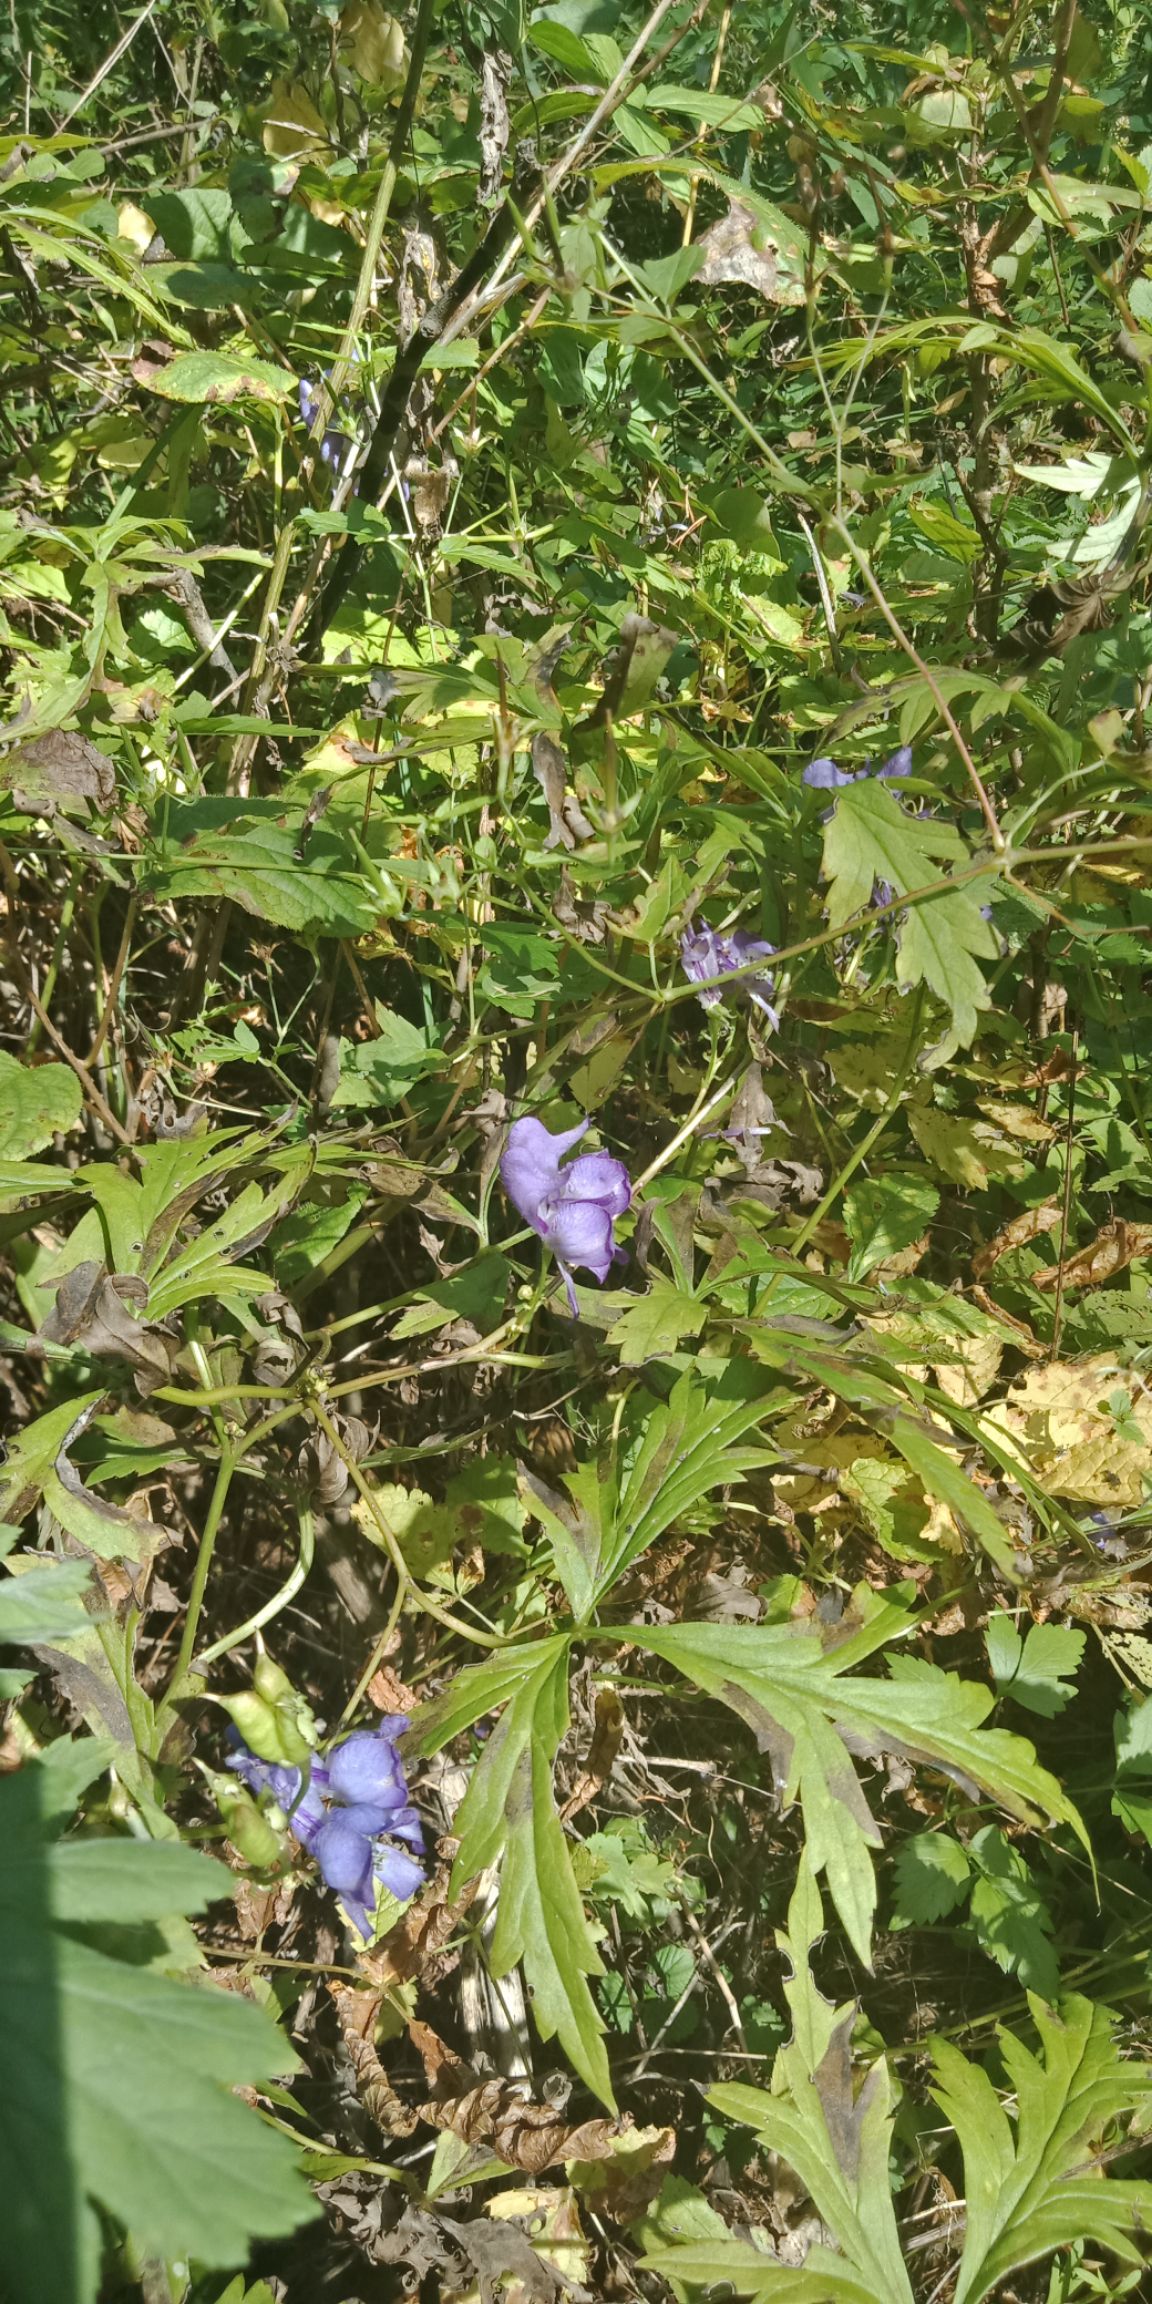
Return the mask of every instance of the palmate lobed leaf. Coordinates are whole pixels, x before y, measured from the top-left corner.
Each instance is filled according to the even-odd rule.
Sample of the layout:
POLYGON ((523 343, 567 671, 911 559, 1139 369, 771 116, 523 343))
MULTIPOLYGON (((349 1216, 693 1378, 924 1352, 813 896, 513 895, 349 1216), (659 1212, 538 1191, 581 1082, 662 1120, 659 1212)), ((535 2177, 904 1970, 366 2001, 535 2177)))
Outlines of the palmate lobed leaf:
MULTIPOLYGON (((1091 2238, 1132 2266, 1147 2260, 1137 2235, 1152 2228, 1152 2184, 1105 2177, 1093 2151, 1129 2114, 1146 2115, 1152 2081, 1147 2064, 1118 2057, 1109 2011, 1075 1996, 1057 2013, 1030 1997, 1040 2054, 1004 2027, 998 2035, 1015 2102, 1014 2123, 987 2073, 947 2041, 934 2044, 934 2097, 954 2128, 964 2160, 964 2244, 951 2293, 957 2304, 984 2304, 1011 2274, 1082 2238, 1091 2238)), ((882 2057, 857 2084, 851 2062, 852 2005, 837 2009, 824 2000, 813 1983, 809 1959, 824 1919, 817 1885, 804 1858, 781 1944, 793 1967, 786 1993, 793 2019, 792 2038, 775 2059, 771 2092, 741 2085, 714 2087, 708 2099, 724 2117, 747 2125, 799 2175, 840 2256, 816 2245, 798 2271, 777 2265, 744 2241, 718 2239, 652 2247, 641 2261, 677 2284, 728 2285, 738 2294, 777 2304, 910 2304, 913 2296, 889 2183, 889 2155, 893 2127, 891 2082, 882 2057)))
MULTIPOLYGON (((837 930, 871 903, 875 883, 887 884, 902 896, 941 880, 941 867, 959 867, 970 860, 956 827, 931 817, 912 817, 882 781, 871 777, 848 786, 839 793, 824 834, 824 873, 829 882, 828 919, 837 930)), ((952 1045, 969 1045, 990 995, 978 960, 997 957, 998 939, 979 908, 988 895, 986 881, 954 886, 901 912, 897 943, 897 982, 904 988, 924 983, 952 1012, 952 1045)))
POLYGON ((606 2104, 614 2103, 603 2039, 603 2024, 585 1979, 603 1971, 575 1880, 567 1841, 554 1804, 552 1781, 555 1757, 569 1724, 568 1687, 570 1635, 560 1634, 506 1652, 460 1674, 440 1701, 416 1714, 410 1740, 418 1750, 435 1751, 463 1728, 503 1702, 503 1715, 487 1741, 452 1826, 460 1842, 453 1875, 453 1891, 497 1861, 502 1864, 498 1920, 489 1955, 497 1979, 522 1961, 541 2037, 557 2037, 582 2078, 606 2104))
POLYGON ((860 1958, 870 1965, 875 1883, 869 1848, 879 1843, 880 1832, 866 1805, 851 1752, 893 1752, 933 1764, 969 1787, 979 1787, 1021 1821, 1062 1823, 1086 1838, 1076 1809, 1024 1739, 983 1724, 993 1706, 992 1692, 914 1657, 890 1657, 888 1678, 865 1678, 851 1667, 912 1629, 914 1620, 898 1607, 865 1599, 866 1618, 859 1631, 828 1650, 809 1625, 632 1627, 631 1638, 739 1713, 772 1755, 775 1779, 785 1806, 800 1801, 812 1871, 825 1874, 839 1916, 860 1958))
POLYGON ((0 1785, 5 1861, 0 1886, 0 2014, 6 2046, 5 2090, 0 2110, 0 2162, 6 2211, 0 2231, 0 2286, 14 2304, 95 2304, 100 2241, 93 2203, 127 2226, 145 2253, 165 2257, 193 2254, 209 2265, 229 2265, 245 2255, 253 2236, 288 2233, 310 2212, 309 2194, 295 2170, 293 2150, 230 2092, 286 2071, 295 2059, 265 2012, 208 1984, 187 1984, 134 1961, 128 1934, 123 1959, 75 1936, 76 1926, 94 1923, 138 1932, 140 1923, 200 1910, 231 1888, 228 1873, 191 1849, 111 1840, 56 1845, 44 1830, 48 1788, 34 1762, 0 1785))

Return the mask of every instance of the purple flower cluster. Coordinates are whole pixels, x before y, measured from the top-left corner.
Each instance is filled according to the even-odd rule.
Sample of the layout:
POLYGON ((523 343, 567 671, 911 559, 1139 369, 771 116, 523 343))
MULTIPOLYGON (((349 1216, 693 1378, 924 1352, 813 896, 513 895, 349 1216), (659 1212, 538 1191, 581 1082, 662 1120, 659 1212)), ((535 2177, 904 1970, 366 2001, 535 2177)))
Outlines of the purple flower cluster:
POLYGON ((830 757, 822 756, 812 761, 803 771, 801 781, 808 788, 822 791, 837 790, 858 781, 874 777, 889 780, 903 779, 912 773, 912 746, 905 745, 900 747, 876 770, 868 759, 858 771, 842 769, 830 757))
MULTIPOLYGON (((771 957, 776 949, 770 942, 755 937, 747 930, 737 930, 729 934, 706 926, 684 933, 681 939, 682 966, 688 979, 702 987, 697 996, 705 1009, 715 1009, 723 999, 724 978, 756 961, 771 957)), ((779 1028, 779 1016, 772 1003, 775 987, 771 973, 744 976, 732 989, 750 999, 762 1012, 773 1030, 779 1028)))
POLYGON ((317 1862, 326 1884, 340 1896, 357 1929, 368 1938, 378 1889, 383 1887, 399 1901, 407 1901, 423 1882, 423 1833, 418 1815, 411 1805, 396 1742, 410 1724, 403 1714, 382 1721, 376 1729, 352 1732, 333 1747, 324 1761, 313 1757, 307 1775, 299 1768, 262 1761, 242 1742, 226 1761, 255 1795, 269 1794, 283 1811, 295 1839, 317 1862))
POLYGON ((623 1162, 603 1152, 583 1155, 561 1168, 562 1157, 588 1132, 588 1119, 571 1130, 554 1133, 533 1117, 523 1117, 511 1125, 500 1163, 501 1182, 513 1206, 556 1256, 574 1318, 580 1313, 570 1268, 572 1264, 591 1271, 601 1283, 623 1252, 616 1247, 613 1222, 629 1208, 633 1189, 623 1162))

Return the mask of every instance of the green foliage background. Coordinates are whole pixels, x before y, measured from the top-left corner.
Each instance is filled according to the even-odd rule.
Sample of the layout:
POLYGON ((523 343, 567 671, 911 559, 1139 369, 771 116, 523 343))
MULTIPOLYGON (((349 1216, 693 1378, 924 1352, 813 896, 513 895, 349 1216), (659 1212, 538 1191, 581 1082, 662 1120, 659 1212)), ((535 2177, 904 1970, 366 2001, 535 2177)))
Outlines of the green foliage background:
POLYGON ((1043 2304, 1147 2293, 1152 1616, 1152 1148, 1148 1115, 1152 700, 1152 78, 1140 0, 943 4, 415 0, 155 0, 137 11, 14 0, 0 34, 9 128, 0 140, 0 647, 0 1241, 2 1846, 2 2304, 311 2304, 314 2298, 760 2295, 805 2304, 1043 2304), (424 1896, 365 1948, 283 1825, 223 1770, 228 1717, 291 1763, 374 1710, 412 1714, 406 1764, 437 1852, 424 1896), (528 1112, 626 1161, 636 1190, 607 1283, 576 1274, 580 1311, 498 1185, 506 1127, 528 1112), (770 942, 773 1019, 748 966, 703 1005, 680 948, 704 927, 770 942))

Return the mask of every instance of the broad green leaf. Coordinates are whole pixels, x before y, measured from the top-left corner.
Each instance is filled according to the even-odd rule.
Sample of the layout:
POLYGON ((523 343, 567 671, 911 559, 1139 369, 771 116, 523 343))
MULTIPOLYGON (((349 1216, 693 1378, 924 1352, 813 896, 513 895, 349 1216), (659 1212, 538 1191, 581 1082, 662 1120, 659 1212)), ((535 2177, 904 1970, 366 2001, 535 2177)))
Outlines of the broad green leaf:
POLYGON ((1107 2009, 1077 1995, 1063 2003, 1058 2014, 1030 1995, 1029 2005, 1040 2043, 1038 2055, 1012 2032, 997 2030, 1015 2101, 1015 2120, 1011 2121, 987 2074, 946 2041, 934 2042, 935 2098, 956 2132, 964 2158, 965 2238, 954 2295, 955 2304, 980 2304, 1018 2269, 1041 2260, 1057 2249, 1089 2237, 1129 2265, 1146 2262, 1146 2247, 1134 2236, 1152 2223, 1152 2183, 1109 2178, 1097 2149, 1114 2136, 1128 2114, 1137 2112, 1145 2122, 1152 2093, 1152 2071, 1145 2060, 1120 2061, 1107 2009))
POLYGON ((877 2059, 858 2085, 853 2072, 851 2038, 856 2012, 851 2004, 836 2008, 815 1989, 809 1957, 823 1924, 821 1899, 807 1856, 801 1864, 780 1949, 791 1962, 792 1976, 785 1990, 793 2021, 792 2039, 776 2053, 771 2093, 739 2084, 711 2089, 708 2100, 724 2117, 752 2127, 762 2145, 794 2169, 841 2253, 813 2245, 800 2271, 771 2265, 742 2243, 716 2241, 651 2251, 644 2261, 675 2281, 727 2280, 742 2294, 789 2304, 913 2304, 913 2292, 904 2260, 890 2188, 889 2165, 893 2123, 891 2083, 884 2058, 877 2059))
POLYGON ((82 1595, 88 1590, 92 1575, 87 1563, 48 1560, 0 1584, 0 1643, 38 1643, 82 1634, 90 1628, 91 1620, 82 1604, 82 1595))
POLYGON ((289 2070, 295 2059, 267 2014, 242 1998, 135 1964, 130 1951, 141 1922, 196 1911, 232 1890, 228 1873, 194 1851, 121 1841, 52 1843, 45 1836, 37 1765, 0 1782, 0 1822, 6 1855, 0 1887, 0 2016, 7 2050, 0 2141, 5 2213, 0 2230, 0 2283, 15 2299, 52 2298, 52 2304, 95 2304, 101 2246, 94 2204, 129 2229, 143 2253, 163 2258, 194 2255, 207 2265, 228 2265, 245 2256, 254 2237, 289 2233, 309 2212, 309 2196, 295 2169, 295 2152, 231 2092, 289 2070), (78 1922, 102 1923, 101 1950, 74 1933, 78 1922), (125 1958, 110 1953, 108 1927, 125 1929, 125 1958))
POLYGON ((869 777, 840 790, 824 835, 824 873, 829 882, 828 919, 837 931, 870 905, 876 884, 887 885, 899 896, 940 884, 943 891, 900 912, 897 936, 897 982, 904 988, 924 983, 951 1012, 953 1044, 967 1045, 975 1035, 980 1011, 988 1006, 990 994, 978 960, 995 958, 999 948, 994 931, 979 910, 988 895, 988 883, 952 884, 947 868, 959 868, 970 860, 956 827, 930 816, 913 817, 880 779, 869 777))
POLYGON ((303 810, 287 811, 259 801, 200 800, 169 803, 162 820, 164 837, 144 866, 147 885, 159 899, 182 900, 199 897, 228 898, 253 915, 297 933, 344 937, 358 935, 374 925, 383 907, 378 894, 357 865, 338 833, 323 821, 316 825, 302 854, 303 810))
POLYGON ((812 1871, 826 1874, 836 1909, 861 1959, 869 1963, 875 1886, 869 1849, 881 1841, 850 1756, 852 1751, 895 1752, 934 1765, 969 1785, 976 1784, 1021 1821, 1065 1823, 1083 1837, 1081 1821, 1058 1782, 1038 1764, 1031 1744, 1002 1730, 981 1727, 993 1706, 991 1691, 914 1657, 890 1656, 887 1679, 861 1677, 851 1667, 912 1629, 913 1620, 893 1604, 883 1603, 856 1633, 826 1650, 810 1624, 631 1627, 634 1644, 660 1656, 744 1718, 770 1756, 783 1805, 800 1802, 812 1871))
POLYGON ((0 1517, 22 1522, 41 1497, 61 1526, 99 1556, 139 1561, 153 1551, 163 1535, 152 1522, 136 1517, 85 1487, 67 1452, 70 1438, 83 1429, 104 1393, 92 1392, 76 1397, 23 1427, 0 1463, 0 1517))
POLYGON ((701 124, 733 131, 764 128, 765 113, 758 105, 722 94, 719 90, 707 90, 662 83, 646 92, 644 100, 648 108, 687 118, 701 124))
MULTIPOLYGON (((67 1133, 79 1119, 82 1102, 80 1082, 67 1065, 53 1062, 40 1066, 23 1065, 5 1051, 0 1051, 0 1161, 20 1163, 49 1144, 56 1133, 67 1133)), ((0 1167, 0 1190, 5 1190, 4 1169, 0 1167)))
POLYGON ((555 1808, 552 1783, 555 1756, 568 1727, 569 1638, 560 1634, 512 1651, 462 1673, 443 1698, 417 1715, 410 1738, 419 1750, 434 1751, 467 1724, 506 1699, 504 1714, 485 1744, 452 1828, 460 1843, 453 1874, 453 1891, 490 1865, 501 1862, 498 1919, 489 1955, 497 1979, 522 1961, 538 2028, 545 2041, 556 2036, 587 2085, 609 2105, 613 2099, 600 2019, 585 1978, 603 1971, 575 1881, 569 1845, 555 1808))
POLYGON ((846 1276, 851 1283, 863 1280, 877 1265, 908 1248, 924 1234, 940 1206, 937 1189, 920 1178, 900 1174, 863 1179, 850 1184, 844 1195, 845 1224, 854 1247, 846 1276))
POLYGON ((607 1334, 606 1342, 618 1349, 622 1363, 627 1366, 638 1365, 649 1359, 663 1357, 675 1351, 683 1337, 698 1333, 706 1317, 705 1307, 694 1297, 666 1281, 656 1280, 643 1297, 617 1320, 607 1334))
POLYGON ((162 398, 187 404, 200 405, 250 400, 276 406, 296 390, 295 374, 257 357, 240 357, 222 352, 184 352, 164 366, 142 368, 138 380, 162 398))
POLYGON ((1052 1718, 1063 1710, 1077 1691, 1069 1684, 1079 1667, 1086 1640, 1086 1633, 1074 1627, 1048 1623, 1030 1625, 1023 1640, 1007 1612, 997 1612, 990 1617, 985 1634, 990 1667, 1000 1695, 1010 1695, 1016 1702, 1042 1717, 1052 1718))

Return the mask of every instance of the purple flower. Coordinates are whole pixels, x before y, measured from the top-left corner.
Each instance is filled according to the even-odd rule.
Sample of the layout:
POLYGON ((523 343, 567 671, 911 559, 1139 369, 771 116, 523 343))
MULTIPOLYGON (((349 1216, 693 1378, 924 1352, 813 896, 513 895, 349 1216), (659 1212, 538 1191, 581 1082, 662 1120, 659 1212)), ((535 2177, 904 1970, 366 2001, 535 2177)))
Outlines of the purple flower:
MULTIPOLYGON (((335 425, 329 425, 323 433, 319 450, 321 461, 339 475, 353 443, 349 434, 335 425)), ((308 378, 300 378, 298 386, 298 394, 301 420, 310 432, 320 411, 321 399, 317 388, 308 378)))
MULTIPOLYGON (((771 957, 776 947, 742 929, 729 934, 705 926, 694 932, 686 931, 681 939, 682 966, 689 980, 701 986, 698 998, 705 1009, 714 1010, 722 1000, 724 978, 758 960, 771 957)), ((773 1029, 779 1027, 779 1015, 771 1003, 775 987, 770 972, 744 977, 732 989, 750 998, 763 1013, 773 1029)))
POLYGON ((368 1939, 378 1888, 384 1887, 399 1901, 407 1901, 423 1881, 423 1832, 418 1814, 409 1804, 404 1770, 394 1745, 409 1725, 406 1717, 399 1715, 381 1721, 376 1729, 352 1732, 331 1750, 326 1760, 312 1759, 307 1776, 299 1769, 263 1762, 241 1742, 226 1761, 255 1795, 269 1794, 283 1810, 295 1839, 317 1862, 326 1884, 340 1895, 357 1929, 368 1939))
POLYGON ((900 746, 878 769, 873 769, 869 758, 858 771, 842 769, 830 757, 822 756, 812 761, 802 772, 801 782, 811 790, 837 790, 857 781, 875 777, 888 780, 901 779, 911 774, 913 758, 911 745, 900 746))
POLYGON ((554 1134, 533 1117, 525 1117, 512 1124, 500 1163, 501 1179, 509 1200, 557 1258, 574 1318, 580 1311, 569 1267, 575 1265, 591 1271, 601 1283, 623 1252, 615 1246, 613 1220, 629 1208, 632 1188, 624 1164, 606 1153, 586 1154, 561 1169, 561 1157, 585 1135, 590 1124, 586 1119, 574 1129, 554 1134))

